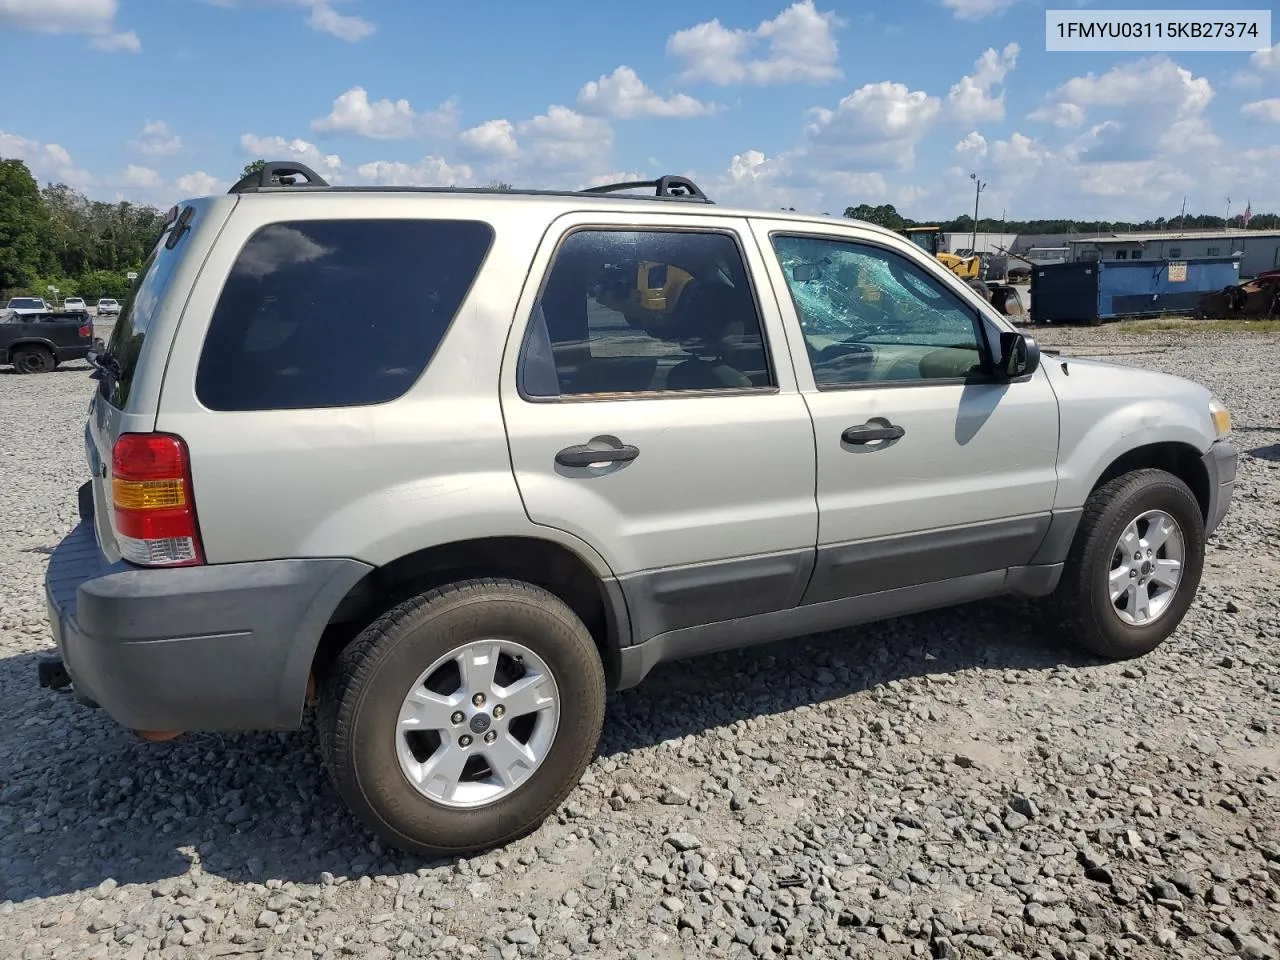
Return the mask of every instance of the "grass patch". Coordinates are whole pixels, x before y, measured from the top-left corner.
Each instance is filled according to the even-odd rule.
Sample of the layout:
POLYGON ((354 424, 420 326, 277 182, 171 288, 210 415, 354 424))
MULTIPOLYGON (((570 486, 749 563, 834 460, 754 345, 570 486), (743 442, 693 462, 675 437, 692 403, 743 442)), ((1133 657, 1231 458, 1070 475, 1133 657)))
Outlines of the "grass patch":
POLYGON ((1280 334, 1280 319, 1262 320, 1224 319, 1203 321, 1185 316, 1185 318, 1168 318, 1134 321, 1122 324, 1121 329, 1138 333, 1177 332, 1187 331, 1230 334, 1247 333, 1280 334))

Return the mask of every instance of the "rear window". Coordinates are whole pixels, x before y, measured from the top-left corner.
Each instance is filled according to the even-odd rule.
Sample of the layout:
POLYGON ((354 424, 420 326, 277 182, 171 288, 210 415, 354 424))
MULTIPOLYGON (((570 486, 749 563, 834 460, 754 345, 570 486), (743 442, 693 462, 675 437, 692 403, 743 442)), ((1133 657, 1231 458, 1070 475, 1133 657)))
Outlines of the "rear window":
POLYGON ((195 393, 202 404, 214 410, 229 411, 357 406, 389 402, 404 394, 427 367, 478 273, 492 241, 493 229, 485 222, 453 220, 325 220, 274 223, 257 231, 242 249, 215 307, 197 368, 195 393))
MULTIPOLYGON (((182 240, 191 233, 187 228, 173 241, 171 226, 159 240, 139 272, 139 276, 121 308, 105 351, 105 357, 112 374, 100 379, 100 393, 114 408, 123 409, 128 399, 144 341, 186 247, 182 240)), ((185 220, 180 222, 189 226, 195 215, 194 208, 188 207, 184 212, 185 220)))
POLYGON ((7 305, 9 309, 44 309, 44 302, 38 299, 26 298, 16 298, 10 300, 7 305))

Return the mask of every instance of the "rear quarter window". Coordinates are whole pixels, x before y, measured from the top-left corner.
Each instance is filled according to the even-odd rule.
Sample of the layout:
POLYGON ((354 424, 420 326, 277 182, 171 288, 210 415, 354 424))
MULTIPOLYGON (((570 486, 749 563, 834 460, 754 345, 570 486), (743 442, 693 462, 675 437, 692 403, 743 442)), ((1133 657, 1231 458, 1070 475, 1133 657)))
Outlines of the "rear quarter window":
MULTIPOLYGON (((100 392, 104 399, 117 409, 124 409, 129 397, 145 340, 175 273, 189 245, 182 240, 191 233, 188 229, 174 239, 171 227, 165 233, 154 247, 140 271, 140 278, 127 296, 117 318, 105 352, 115 369, 115 375, 100 380, 100 392)), ((189 226, 196 211, 188 206, 185 223, 189 226)))
POLYGON ((212 410, 231 411, 359 406, 387 402, 402 396, 426 369, 483 264, 494 235, 488 223, 458 220, 378 220, 289 221, 271 224, 255 231, 239 254, 216 305, 197 366, 195 391, 200 402, 212 410))

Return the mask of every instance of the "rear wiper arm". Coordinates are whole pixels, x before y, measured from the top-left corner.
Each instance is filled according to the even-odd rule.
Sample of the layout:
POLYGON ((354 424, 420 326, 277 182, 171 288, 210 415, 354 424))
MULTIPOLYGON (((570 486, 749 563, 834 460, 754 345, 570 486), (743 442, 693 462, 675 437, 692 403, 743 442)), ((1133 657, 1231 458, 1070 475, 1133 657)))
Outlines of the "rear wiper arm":
POLYGON ((107 377, 113 380, 118 380, 120 376, 120 369, 118 360, 109 354, 90 351, 86 358, 94 370, 90 375, 90 379, 101 380, 107 377))

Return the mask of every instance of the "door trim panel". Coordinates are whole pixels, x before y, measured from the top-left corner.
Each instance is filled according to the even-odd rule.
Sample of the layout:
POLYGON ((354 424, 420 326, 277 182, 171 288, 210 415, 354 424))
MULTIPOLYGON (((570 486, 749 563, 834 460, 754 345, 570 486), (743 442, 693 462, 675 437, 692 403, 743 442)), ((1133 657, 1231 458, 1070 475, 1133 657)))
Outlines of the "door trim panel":
POLYGON ((815 566, 815 549, 811 548, 640 572, 618 578, 631 615, 631 641, 638 644, 667 632, 787 610, 799 604, 815 566))
POLYGON ((818 546, 814 574, 801 602, 808 605, 998 571, 1030 563, 1050 528, 1052 514, 1044 513, 890 537, 818 546))

